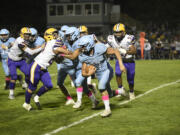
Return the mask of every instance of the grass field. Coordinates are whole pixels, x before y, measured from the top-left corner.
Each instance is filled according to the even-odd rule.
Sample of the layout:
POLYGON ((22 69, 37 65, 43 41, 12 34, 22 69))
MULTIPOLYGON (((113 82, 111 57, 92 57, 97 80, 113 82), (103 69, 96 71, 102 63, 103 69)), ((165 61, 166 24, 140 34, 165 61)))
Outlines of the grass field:
MULTIPOLYGON (((94 117, 72 127, 67 128, 56 133, 56 135, 132 135, 180 135, 180 82, 159 89, 132 101, 119 106, 119 104, 124 101, 129 99, 125 98, 111 98, 112 117, 102 118, 99 116, 94 117)), ((31 103, 35 110, 28 112, 21 107, 24 102, 24 91, 21 87, 17 86, 15 92, 15 100, 8 100, 8 95, 9 91, 4 90, 4 75, 1 65, 0 80, 0 135, 42 135, 50 132, 60 127, 67 126, 84 118, 100 112, 104 109, 99 92, 97 98, 101 101, 97 109, 98 110, 91 110, 91 103, 85 94, 83 97, 83 104, 81 108, 76 110, 71 107, 73 106, 65 106, 65 98, 62 94, 59 89, 56 88, 56 78, 57 71, 55 63, 49 69, 49 71, 52 75, 52 79, 54 86, 54 88, 40 98, 43 110, 36 110, 36 107, 33 101, 31 103)), ((142 61, 136 61, 135 93, 138 95, 142 94, 149 90, 157 87, 161 85, 176 81, 180 79, 180 60, 164 60, 142 61)), ((66 80, 65 84, 76 101, 76 94, 75 89, 70 86, 69 76, 66 80)), ((114 77, 111 83, 113 89, 117 88, 117 87, 114 77)), ((127 88, 126 76, 124 74, 124 86, 127 88)), ((114 62, 110 63, 114 66, 114 62)), ((92 81, 96 83, 96 80, 92 81)))

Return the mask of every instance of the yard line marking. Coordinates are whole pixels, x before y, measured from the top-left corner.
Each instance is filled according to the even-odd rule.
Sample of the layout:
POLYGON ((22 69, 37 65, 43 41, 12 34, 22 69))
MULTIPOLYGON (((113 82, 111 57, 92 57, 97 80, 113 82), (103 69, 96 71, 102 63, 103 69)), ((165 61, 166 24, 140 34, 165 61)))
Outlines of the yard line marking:
MULTIPOLYGON (((101 112, 95 113, 82 119, 78 121, 76 121, 66 126, 63 126, 56 129, 48 133, 43 134, 45 135, 51 135, 59 132, 66 129, 79 124, 84 122, 85 121, 95 117, 102 113, 102 110, 101 112)), ((131 100, 127 100, 120 103, 117 105, 122 105, 130 102, 143 96, 148 94, 161 88, 176 84, 176 83, 180 82, 180 80, 177 80, 177 81, 169 83, 163 84, 159 86, 149 90, 146 92, 137 96, 136 97, 135 99, 131 100)))

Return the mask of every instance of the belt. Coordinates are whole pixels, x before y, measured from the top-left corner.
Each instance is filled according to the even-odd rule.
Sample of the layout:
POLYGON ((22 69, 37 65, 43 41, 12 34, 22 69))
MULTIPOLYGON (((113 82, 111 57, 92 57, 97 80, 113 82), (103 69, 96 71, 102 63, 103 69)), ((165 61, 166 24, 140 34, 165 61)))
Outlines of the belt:
POLYGON ((123 59, 123 63, 134 63, 134 61, 135 63, 134 58, 123 58, 122 61, 123 59))

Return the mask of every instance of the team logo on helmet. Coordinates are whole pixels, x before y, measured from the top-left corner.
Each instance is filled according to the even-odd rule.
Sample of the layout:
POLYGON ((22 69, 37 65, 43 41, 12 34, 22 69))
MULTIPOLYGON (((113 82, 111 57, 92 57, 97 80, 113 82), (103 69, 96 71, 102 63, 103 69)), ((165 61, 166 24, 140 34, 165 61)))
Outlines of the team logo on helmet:
POLYGON ((53 28, 50 28, 46 30, 44 34, 44 38, 46 41, 46 42, 51 40, 56 38, 54 36, 53 34, 56 33, 58 33, 57 29, 53 28))
POLYGON ((115 24, 113 28, 114 33, 115 32, 119 32, 121 31, 125 32, 125 28, 124 24, 120 23, 116 24, 115 24))

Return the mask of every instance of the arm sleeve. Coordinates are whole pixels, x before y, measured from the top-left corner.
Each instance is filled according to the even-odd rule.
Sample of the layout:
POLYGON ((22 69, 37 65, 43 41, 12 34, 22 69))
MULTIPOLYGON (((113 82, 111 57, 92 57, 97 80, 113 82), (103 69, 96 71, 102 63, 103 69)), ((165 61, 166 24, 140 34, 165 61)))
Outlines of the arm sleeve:
POLYGON ((43 48, 39 47, 41 48, 35 49, 33 50, 27 47, 24 51, 31 55, 35 54, 41 51, 43 48))

